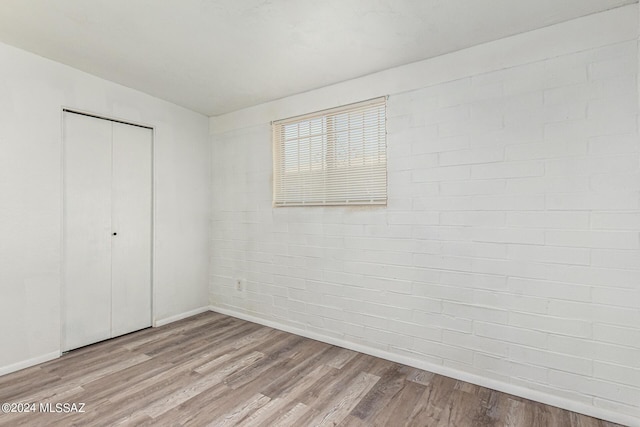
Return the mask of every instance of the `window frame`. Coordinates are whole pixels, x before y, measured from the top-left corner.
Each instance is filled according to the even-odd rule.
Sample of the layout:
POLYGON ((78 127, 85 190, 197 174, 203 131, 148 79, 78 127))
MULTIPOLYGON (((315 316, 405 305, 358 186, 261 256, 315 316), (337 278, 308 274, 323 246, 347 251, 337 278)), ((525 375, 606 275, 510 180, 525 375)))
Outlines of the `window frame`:
POLYGON ((387 206, 387 179, 386 102, 388 97, 384 96, 342 106, 319 111, 272 122, 273 175, 272 184, 273 191, 272 200, 274 207, 300 206, 341 206, 364 205, 387 206), (354 151, 357 147, 360 151, 359 155, 354 151), (293 146, 287 147, 287 142, 293 146))

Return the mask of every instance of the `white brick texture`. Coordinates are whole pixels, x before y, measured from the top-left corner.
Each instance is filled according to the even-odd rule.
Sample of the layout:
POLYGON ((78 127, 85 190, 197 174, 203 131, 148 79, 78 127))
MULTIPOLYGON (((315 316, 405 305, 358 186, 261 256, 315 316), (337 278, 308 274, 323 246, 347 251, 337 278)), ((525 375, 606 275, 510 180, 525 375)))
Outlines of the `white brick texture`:
POLYGON ((388 207, 273 208, 271 201, 271 131, 269 123, 213 135, 213 193, 211 305, 392 353, 415 358, 640 419, 640 144, 638 136, 638 41, 631 40, 388 96, 388 207), (234 278, 246 278, 246 290, 236 291, 234 278))

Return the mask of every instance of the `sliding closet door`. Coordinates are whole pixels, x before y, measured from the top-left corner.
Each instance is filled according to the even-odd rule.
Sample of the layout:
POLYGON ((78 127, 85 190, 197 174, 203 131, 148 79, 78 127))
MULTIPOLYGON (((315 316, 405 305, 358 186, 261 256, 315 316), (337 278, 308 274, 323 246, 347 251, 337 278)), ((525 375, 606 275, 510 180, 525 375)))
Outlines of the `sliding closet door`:
POLYGON ((113 232, 118 234, 112 238, 112 337, 151 326, 151 282, 152 180, 152 129, 133 126, 120 123, 113 123, 113 232))
POLYGON ((64 260, 63 269, 64 279, 63 300, 63 350, 68 350, 109 338, 111 334, 111 197, 111 150, 112 128, 111 122, 76 114, 64 113, 64 183, 63 230, 64 260))

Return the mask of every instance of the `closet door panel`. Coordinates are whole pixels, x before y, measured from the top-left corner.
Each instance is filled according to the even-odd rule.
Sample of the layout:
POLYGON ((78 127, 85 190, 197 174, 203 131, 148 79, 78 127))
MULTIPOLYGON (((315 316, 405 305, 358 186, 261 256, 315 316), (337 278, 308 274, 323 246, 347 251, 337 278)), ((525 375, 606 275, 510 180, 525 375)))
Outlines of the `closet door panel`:
POLYGON ((72 113, 65 113, 63 155, 64 160, 63 245, 64 258, 63 265, 63 351, 79 347, 109 338, 111 334, 111 244, 111 147, 112 127, 110 122, 72 113))
POLYGON ((113 233, 117 233, 112 240, 112 336, 120 335, 151 326, 151 301, 152 183, 152 133, 150 129, 113 122, 113 200, 112 207, 113 233))

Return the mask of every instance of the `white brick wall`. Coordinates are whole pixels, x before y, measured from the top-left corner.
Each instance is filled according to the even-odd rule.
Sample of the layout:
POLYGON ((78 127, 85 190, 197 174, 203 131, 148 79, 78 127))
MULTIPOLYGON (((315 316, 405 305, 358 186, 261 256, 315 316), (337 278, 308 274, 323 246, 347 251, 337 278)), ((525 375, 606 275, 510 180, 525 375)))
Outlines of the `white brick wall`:
POLYGON ((391 93, 388 102, 389 203, 387 207, 337 208, 271 208, 271 136, 269 123, 214 134, 211 306, 340 340, 531 390, 640 420, 640 144, 638 136, 638 41, 614 43, 397 94, 391 93), (246 278, 246 292, 235 291, 236 277, 246 278))

